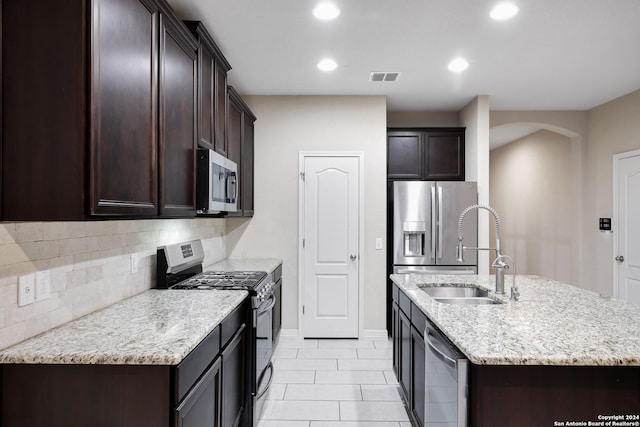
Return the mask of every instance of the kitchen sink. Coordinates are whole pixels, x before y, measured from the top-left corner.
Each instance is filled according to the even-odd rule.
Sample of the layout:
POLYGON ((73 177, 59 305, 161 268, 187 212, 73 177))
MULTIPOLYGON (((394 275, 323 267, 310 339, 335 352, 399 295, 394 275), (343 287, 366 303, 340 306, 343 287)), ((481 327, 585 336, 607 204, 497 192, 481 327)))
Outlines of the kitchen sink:
POLYGON ((472 305, 501 304, 502 302, 488 297, 488 291, 484 289, 473 287, 441 286, 427 286, 419 288, 438 302, 447 304, 472 305))
POLYGON ((499 304, 503 302, 486 297, 461 297, 459 298, 434 298, 436 302, 448 304, 467 305, 476 305, 499 304))
POLYGON ((427 286, 421 288, 425 293, 434 298, 470 298, 487 297, 489 291, 475 287, 465 287, 443 286, 427 286))

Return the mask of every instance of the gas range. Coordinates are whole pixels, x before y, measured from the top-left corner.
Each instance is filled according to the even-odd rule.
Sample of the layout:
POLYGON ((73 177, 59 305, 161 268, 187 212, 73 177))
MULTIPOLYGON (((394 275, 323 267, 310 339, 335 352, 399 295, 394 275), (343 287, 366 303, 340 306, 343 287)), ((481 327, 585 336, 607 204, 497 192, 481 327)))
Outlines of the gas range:
POLYGON ((248 339, 247 358, 250 369, 248 375, 250 382, 251 401, 247 408, 253 426, 257 426, 257 421, 265 401, 267 392, 273 377, 273 365, 271 361, 274 343, 274 328, 273 311, 278 299, 274 290, 273 275, 262 271, 203 271, 204 250, 200 239, 157 248, 157 270, 156 287, 160 289, 183 290, 248 290, 251 300, 251 313, 247 313, 247 335, 248 339))
POLYGON ((271 294, 273 287, 273 281, 267 273, 262 271, 205 271, 169 287, 169 289, 183 289, 188 290, 192 289, 203 290, 219 289, 232 290, 247 290, 252 297, 252 302, 254 305, 259 304, 271 294))
POLYGON ((162 289, 187 290, 211 290, 215 289, 234 290, 245 290, 249 292, 253 307, 257 307, 270 297, 273 291, 273 281, 272 276, 263 271, 203 271, 202 264, 204 257, 204 251, 200 240, 168 245, 157 250, 157 288, 162 289))

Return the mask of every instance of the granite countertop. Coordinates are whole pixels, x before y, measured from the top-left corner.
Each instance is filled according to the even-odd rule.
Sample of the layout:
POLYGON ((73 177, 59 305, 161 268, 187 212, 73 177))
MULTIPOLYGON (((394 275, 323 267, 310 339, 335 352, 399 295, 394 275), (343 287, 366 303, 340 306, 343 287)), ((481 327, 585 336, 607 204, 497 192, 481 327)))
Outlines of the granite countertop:
POLYGON ((117 364, 140 365, 177 365, 247 297, 247 291, 202 290, 150 290, 80 318, 8 348, 0 350, 0 363, 49 364, 117 364))
POLYGON ((505 296, 490 292, 489 297, 502 300, 504 304, 476 305, 456 305, 437 302, 419 288, 428 285, 440 285, 449 284, 477 286, 491 291, 495 289, 495 276, 413 275, 391 275, 391 278, 437 327, 475 364, 504 365, 567 365, 640 366, 640 307, 566 284, 536 276, 516 276, 516 284, 521 296, 518 301, 509 301, 512 276, 505 277, 505 296))
POLYGON ((208 266, 204 267, 204 271, 264 271, 271 274, 283 261, 280 259, 262 258, 260 259, 226 259, 208 266))

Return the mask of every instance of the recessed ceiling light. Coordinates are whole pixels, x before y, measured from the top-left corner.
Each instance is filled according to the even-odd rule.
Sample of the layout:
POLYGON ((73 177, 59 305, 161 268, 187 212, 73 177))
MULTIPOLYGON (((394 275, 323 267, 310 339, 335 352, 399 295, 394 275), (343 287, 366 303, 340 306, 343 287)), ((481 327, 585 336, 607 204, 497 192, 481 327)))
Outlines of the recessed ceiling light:
POLYGON ((323 58, 317 65, 318 68, 323 71, 327 72, 335 70, 337 68, 337 64, 333 59, 329 58, 323 58))
POLYGON ((469 67, 469 63, 463 58, 459 57, 451 61, 448 66, 448 69, 453 72, 461 72, 465 70, 469 67))
POLYGON ((492 19, 497 20, 506 20, 511 18, 518 13, 519 9, 514 3, 508 2, 499 3, 491 10, 490 15, 492 19))
POLYGON ((334 19, 339 16, 341 12, 335 4, 328 2, 321 2, 313 9, 313 13, 315 17, 321 20, 330 20, 334 19))

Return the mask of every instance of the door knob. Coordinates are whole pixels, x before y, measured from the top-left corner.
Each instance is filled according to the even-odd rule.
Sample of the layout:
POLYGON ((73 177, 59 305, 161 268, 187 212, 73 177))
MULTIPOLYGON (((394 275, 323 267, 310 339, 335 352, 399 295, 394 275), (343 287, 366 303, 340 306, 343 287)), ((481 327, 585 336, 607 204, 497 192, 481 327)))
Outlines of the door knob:
POLYGON ((353 262, 354 261, 356 260, 357 256, 358 255, 352 254, 351 253, 350 258, 353 262))
POLYGON ((619 262, 624 262, 624 256, 620 255, 621 256, 617 256, 616 255, 615 260, 619 262))

